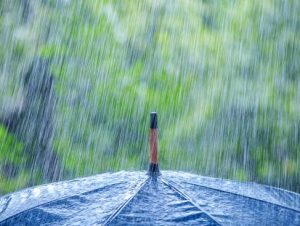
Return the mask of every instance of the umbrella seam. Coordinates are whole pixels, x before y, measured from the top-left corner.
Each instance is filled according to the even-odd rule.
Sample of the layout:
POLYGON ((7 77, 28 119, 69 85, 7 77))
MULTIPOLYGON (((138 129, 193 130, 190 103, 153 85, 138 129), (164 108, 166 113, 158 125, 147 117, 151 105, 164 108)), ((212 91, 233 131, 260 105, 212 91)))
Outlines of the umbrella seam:
MULTIPOLYGON (((213 221, 217 224, 220 225, 221 225, 215 218, 201 208, 186 194, 177 188, 166 181, 167 180, 162 179, 161 180, 164 184, 170 188, 182 197, 189 202, 194 206, 197 208, 206 215, 213 221)), ((174 183, 173 180, 172 183, 174 183)))
POLYGON ((148 181, 150 177, 148 178, 146 178, 144 182, 136 184, 138 185, 139 185, 139 186, 131 196, 121 204, 118 207, 107 219, 104 223, 103 226, 107 225, 113 221, 130 202, 141 190, 145 185, 147 181, 148 181))
MULTIPOLYGON (((220 190, 222 189, 213 188, 208 186, 197 184, 186 182, 184 182, 188 184, 197 186, 213 190, 229 194, 246 198, 255 200, 261 202, 266 203, 277 206, 281 208, 282 208, 299 213, 300 213, 300 210, 285 206, 284 206, 280 204, 275 203, 263 200, 249 196, 244 195, 228 191, 220 190)), ((175 183, 174 181, 173 183, 175 183)))

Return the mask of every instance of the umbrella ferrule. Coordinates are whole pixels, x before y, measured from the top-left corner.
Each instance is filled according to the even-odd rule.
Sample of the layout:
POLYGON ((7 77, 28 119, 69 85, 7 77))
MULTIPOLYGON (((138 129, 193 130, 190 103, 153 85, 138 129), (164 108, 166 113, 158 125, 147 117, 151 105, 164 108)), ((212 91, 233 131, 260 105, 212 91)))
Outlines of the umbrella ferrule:
POLYGON ((157 113, 155 112, 151 112, 150 115, 150 129, 156 129, 158 128, 158 124, 157 113))

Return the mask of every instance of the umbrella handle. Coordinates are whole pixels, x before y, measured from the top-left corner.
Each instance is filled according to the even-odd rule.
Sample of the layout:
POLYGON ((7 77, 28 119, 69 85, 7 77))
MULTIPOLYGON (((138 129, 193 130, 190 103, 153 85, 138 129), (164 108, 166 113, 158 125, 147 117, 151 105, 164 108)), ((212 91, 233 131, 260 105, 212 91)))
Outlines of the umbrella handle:
POLYGON ((158 164, 158 129, 151 129, 150 132, 150 163, 157 164, 158 164))
POLYGON ((149 167, 148 174, 153 175, 159 175, 158 158, 158 126, 157 113, 155 112, 151 112, 150 117, 150 158, 150 162, 149 167))

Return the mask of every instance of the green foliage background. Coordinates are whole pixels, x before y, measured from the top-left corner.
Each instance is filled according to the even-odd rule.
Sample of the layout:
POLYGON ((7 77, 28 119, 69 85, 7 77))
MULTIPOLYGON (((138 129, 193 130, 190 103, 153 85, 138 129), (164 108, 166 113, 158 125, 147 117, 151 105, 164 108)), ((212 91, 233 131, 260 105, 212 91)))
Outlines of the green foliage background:
MULTIPOLYGON (((148 0, 136 1, 80 0, 76 1, 56 0, 32 0, 28 19, 23 18, 22 1, 1 0, 0 5, 0 52, 1 84, 0 111, 4 113, 22 103, 21 85, 22 77, 33 57, 42 56, 51 60, 51 69, 56 78, 55 89, 58 98, 56 115, 54 148, 62 162, 61 179, 65 179, 109 171, 146 169, 148 162, 148 123, 150 110, 159 112, 160 142, 160 164, 162 169, 182 170, 211 176, 258 182, 278 186, 300 192, 300 174, 300 34, 300 3, 296 0, 248 0, 156 1, 148 0)), ((9 162, 20 166, 14 178, 0 177, 0 194, 42 182, 34 172, 28 172, 26 165, 35 157, 22 154, 22 145, 1 126, 0 135, 0 165, 9 162)))

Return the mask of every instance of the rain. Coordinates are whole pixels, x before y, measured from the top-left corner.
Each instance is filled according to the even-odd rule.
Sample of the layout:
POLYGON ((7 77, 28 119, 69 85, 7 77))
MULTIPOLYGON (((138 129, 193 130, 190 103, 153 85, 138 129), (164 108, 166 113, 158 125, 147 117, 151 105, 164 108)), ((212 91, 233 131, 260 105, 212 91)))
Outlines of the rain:
POLYGON ((159 164, 161 169, 187 172, 199 175, 268 185, 300 193, 300 1, 296 0, 198 0, 141 0, 137 1, 87 0, 0 0, 0 196, 33 186, 110 172, 127 171, 146 171, 149 164, 149 112, 158 112, 159 122, 159 164))

